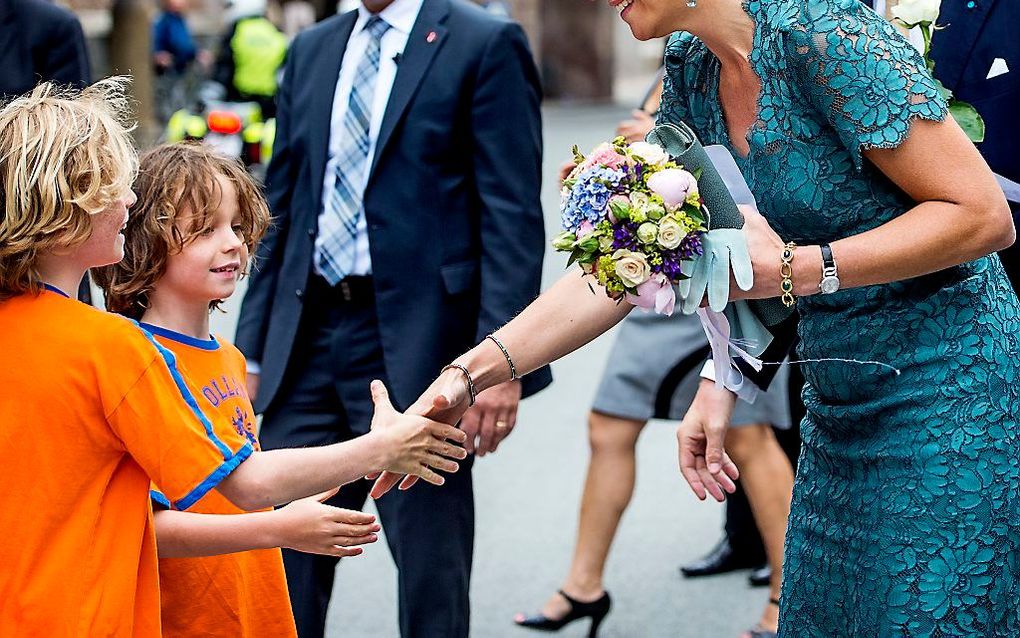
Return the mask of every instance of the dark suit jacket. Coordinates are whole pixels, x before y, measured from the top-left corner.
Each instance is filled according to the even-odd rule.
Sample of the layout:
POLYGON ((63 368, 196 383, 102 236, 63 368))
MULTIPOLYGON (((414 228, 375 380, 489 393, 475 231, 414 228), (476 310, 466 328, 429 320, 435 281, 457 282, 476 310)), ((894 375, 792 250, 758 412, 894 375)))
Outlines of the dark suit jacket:
POLYGON ((45 0, 0 0, 0 96, 12 96, 26 93, 43 80, 82 87, 90 83, 90 71, 84 36, 79 22, 74 14, 45 0))
POLYGON ((938 23, 946 27, 933 38, 932 57, 935 62, 935 74, 959 99, 973 104, 985 120, 987 128, 985 141, 977 146, 994 171, 1014 181, 1020 181, 1020 63, 1020 37, 1016 32, 1020 22, 1020 4, 1014 0, 975 0, 973 8, 968 8, 968 0, 943 0, 938 23), (1009 72, 986 80, 995 58, 1002 58, 1008 64, 1009 72))
MULTIPOLYGON (((465 0, 427 0, 423 5, 400 62, 377 142, 364 202, 370 245, 380 334, 391 393, 397 406, 409 406, 437 375, 441 367, 514 316, 538 294, 545 235, 540 201, 541 133, 539 80, 522 28, 492 16, 465 0)), ((258 266, 243 304, 236 341, 247 357, 263 366, 255 410, 264 411, 276 395, 293 347, 302 314, 302 300, 310 274, 321 199, 334 92, 342 57, 357 17, 354 12, 325 20, 299 35, 292 44, 278 96, 279 115, 273 158, 267 175, 267 195, 277 222, 258 252, 258 266)), ((548 368, 525 378, 525 393, 533 393, 552 381, 548 368)))

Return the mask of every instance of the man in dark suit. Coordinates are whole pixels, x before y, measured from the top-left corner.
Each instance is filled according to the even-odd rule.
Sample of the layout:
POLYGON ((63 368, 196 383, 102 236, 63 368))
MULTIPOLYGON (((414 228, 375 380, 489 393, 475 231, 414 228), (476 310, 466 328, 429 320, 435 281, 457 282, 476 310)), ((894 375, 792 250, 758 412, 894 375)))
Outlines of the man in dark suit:
MULTIPOLYGON (((77 18, 72 12, 47 0, 0 0, 0 100, 30 92, 39 82, 47 81, 83 88, 91 82, 89 61, 84 34, 77 18)), ((88 304, 91 300, 87 275, 79 288, 79 298, 88 304)))
POLYGON ((29 92, 38 82, 51 81, 61 84, 83 87, 90 82, 89 64, 83 32, 80 24, 73 13, 46 0, 0 0, 0 95, 9 97, 29 92))
MULTIPOLYGON (((946 0, 942 2, 938 24, 946 28, 934 35, 932 49, 936 77, 961 100, 972 104, 986 121, 986 140, 976 145, 994 172, 1015 182, 1020 182, 1020 121, 1017 114, 1020 109, 1020 40, 1015 31, 1020 22, 1020 5, 1014 0, 946 0)), ((1014 289, 1020 291, 1020 245, 1015 245, 999 253, 1014 289)), ((1020 227, 1020 204, 1011 200, 1015 223, 1020 227)))
MULTIPOLYGON (((540 200, 541 132, 538 76, 522 29, 463 0, 366 0, 358 10, 326 20, 299 35, 291 46, 278 96, 278 124, 273 159, 267 175, 267 195, 277 222, 257 255, 257 266, 242 308, 236 342, 259 373, 250 380, 256 411, 264 413, 262 440, 265 447, 318 445, 355 437, 368 431, 371 413, 368 385, 373 377, 385 380, 395 404, 407 409, 448 362, 505 322, 538 295, 544 240, 540 200)), ((452 638, 468 635, 474 512, 469 459, 440 489, 425 484, 380 498, 378 507, 399 575, 401 635, 452 638)), ((550 384, 551 374, 547 368, 483 394, 461 423, 476 454, 491 452, 513 427, 518 399, 550 384)), ((285 564, 299 632, 303 637, 322 636, 336 559, 285 552, 285 564)), ((344 487, 331 502, 341 507, 361 508, 369 487, 365 481, 344 487)))

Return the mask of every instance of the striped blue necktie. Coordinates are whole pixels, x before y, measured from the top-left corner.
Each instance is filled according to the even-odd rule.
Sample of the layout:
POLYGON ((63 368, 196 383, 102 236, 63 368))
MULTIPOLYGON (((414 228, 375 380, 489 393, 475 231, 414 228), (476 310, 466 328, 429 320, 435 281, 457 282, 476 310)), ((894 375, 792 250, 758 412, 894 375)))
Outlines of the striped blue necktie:
POLYGON ((370 122, 380 59, 380 41, 390 25, 376 15, 369 19, 364 28, 370 37, 363 56, 356 70, 342 129, 339 134, 343 137, 338 149, 333 189, 319 218, 315 257, 318 271, 330 285, 335 285, 352 272, 354 265, 358 222, 363 210, 363 186, 370 145, 370 122))

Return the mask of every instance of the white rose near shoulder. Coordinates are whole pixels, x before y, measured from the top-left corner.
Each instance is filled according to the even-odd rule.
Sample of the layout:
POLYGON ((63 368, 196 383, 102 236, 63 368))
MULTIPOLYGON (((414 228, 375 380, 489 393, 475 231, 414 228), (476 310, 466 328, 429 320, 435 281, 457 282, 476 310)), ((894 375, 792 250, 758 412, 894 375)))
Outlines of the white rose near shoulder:
POLYGON ((939 15, 941 0, 902 0, 891 9, 892 17, 908 28, 918 25, 935 23, 939 15))
POLYGON ((647 164, 655 166, 663 165, 669 160, 669 156, 660 146, 646 142, 640 141, 630 144, 629 149, 633 155, 641 159, 647 164))

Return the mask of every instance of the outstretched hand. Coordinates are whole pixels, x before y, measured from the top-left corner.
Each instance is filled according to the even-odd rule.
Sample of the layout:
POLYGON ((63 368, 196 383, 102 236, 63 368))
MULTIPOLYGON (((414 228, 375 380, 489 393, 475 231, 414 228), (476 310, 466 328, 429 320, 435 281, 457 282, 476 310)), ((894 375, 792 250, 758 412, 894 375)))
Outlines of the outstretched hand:
POLYGON ((726 493, 732 494, 736 488, 734 481, 739 477, 738 469, 724 450, 724 442, 736 399, 735 395, 727 390, 718 390, 714 381, 702 380, 696 396, 677 431, 679 464, 681 473, 699 499, 704 501, 707 494, 720 502, 724 502, 726 493))
MULTIPOLYGON (((415 403, 409 407, 406 413, 418 415, 452 426, 458 423, 470 406, 470 396, 466 380, 462 372, 455 369, 448 369, 431 384, 415 403)), ((371 498, 378 498, 384 495, 399 483, 401 491, 408 489, 417 482, 418 476, 402 474, 398 472, 386 471, 370 475, 366 478, 377 479, 371 491, 371 498)), ((462 431, 462 442, 468 438, 462 431)))
POLYGON ((376 542, 380 527, 373 515, 326 505, 324 501, 336 494, 338 487, 325 493, 294 501, 286 506, 268 514, 275 519, 273 528, 277 538, 275 545, 307 553, 346 557, 356 556, 364 552, 360 546, 376 542))
MULTIPOLYGON (((411 411, 401 414, 392 406, 385 386, 379 381, 373 381, 371 389, 375 412, 372 422, 372 435, 378 438, 387 454, 383 467, 387 475, 391 473, 397 476, 406 475, 411 484, 419 477, 436 485, 442 485, 445 480, 435 470, 452 473, 459 469, 459 465, 451 459, 465 459, 468 453, 458 444, 463 444, 467 438, 464 432, 445 422, 411 411)), ((434 413, 442 415, 451 410, 450 401, 445 395, 439 395, 432 402, 434 413)))

